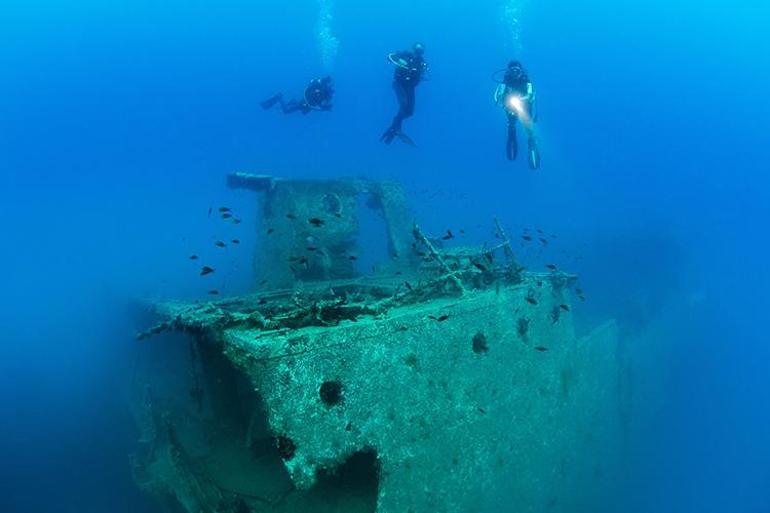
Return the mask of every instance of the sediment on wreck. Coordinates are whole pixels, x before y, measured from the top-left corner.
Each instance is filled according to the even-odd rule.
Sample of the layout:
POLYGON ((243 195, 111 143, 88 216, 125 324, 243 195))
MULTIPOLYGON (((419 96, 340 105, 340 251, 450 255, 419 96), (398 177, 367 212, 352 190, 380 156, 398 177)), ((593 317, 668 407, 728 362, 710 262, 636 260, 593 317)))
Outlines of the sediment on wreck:
POLYGON ((561 271, 531 272, 519 265, 501 222, 494 220, 497 244, 475 248, 446 248, 411 222, 399 186, 369 182, 289 181, 235 174, 230 184, 255 190, 263 200, 260 231, 284 217, 287 231, 256 261, 276 264, 305 247, 307 234, 312 232, 314 249, 342 248, 342 257, 320 258, 300 272, 271 273, 274 280, 252 294, 205 303, 177 301, 155 302, 149 307, 154 320, 143 328, 132 404, 143 435, 133 462, 137 482, 147 491, 175 502, 185 511, 250 512, 338 511, 392 513, 465 513, 504 499, 521 511, 580 510, 616 479, 628 395, 624 389, 626 368, 614 322, 608 321, 583 337, 575 333, 570 300, 576 277, 561 271), (356 246, 356 220, 333 221, 353 207, 352 196, 370 194, 372 207, 385 210, 388 221, 388 249, 399 256, 370 275, 359 275, 351 265, 350 253, 356 246), (283 212, 288 208, 294 217, 321 218, 324 223, 296 228, 283 212))

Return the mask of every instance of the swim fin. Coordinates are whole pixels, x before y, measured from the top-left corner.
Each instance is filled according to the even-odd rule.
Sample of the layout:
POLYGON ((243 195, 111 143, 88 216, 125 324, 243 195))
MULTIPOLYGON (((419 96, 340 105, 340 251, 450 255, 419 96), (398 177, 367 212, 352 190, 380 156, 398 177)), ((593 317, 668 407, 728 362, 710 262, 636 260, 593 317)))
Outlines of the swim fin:
POLYGON ((509 125, 508 134, 506 144, 506 155, 509 161, 513 161, 517 158, 518 150, 518 145, 515 127, 509 125))
POLYGON ((506 154, 509 161, 513 161, 517 158, 518 148, 517 143, 515 139, 511 140, 509 139, 506 144, 506 154))
POLYGON ((529 148, 529 156, 528 160, 530 169, 534 170, 538 170, 540 167, 540 156, 538 148, 534 142, 530 141, 529 148))
POLYGON ((398 136, 400 140, 406 144, 416 148, 417 146, 415 142, 408 136, 400 130, 395 133, 396 136, 398 136))
POLYGON ((391 144, 396 134, 396 131, 392 128, 390 128, 382 135, 380 140, 386 144, 391 144))
POLYGON ((275 106, 282 98, 283 97, 281 93, 279 93, 272 97, 271 97, 264 101, 260 103, 261 107, 265 110, 267 110, 275 106))

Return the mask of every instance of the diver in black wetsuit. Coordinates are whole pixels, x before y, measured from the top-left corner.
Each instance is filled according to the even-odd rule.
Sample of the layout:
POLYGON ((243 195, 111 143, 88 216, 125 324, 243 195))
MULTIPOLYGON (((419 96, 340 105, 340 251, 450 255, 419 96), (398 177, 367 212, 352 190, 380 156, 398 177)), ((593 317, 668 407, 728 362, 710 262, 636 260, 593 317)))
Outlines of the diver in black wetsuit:
POLYGON ((397 135, 402 141, 414 146, 413 141, 402 132, 402 122, 413 115, 415 104, 415 88, 424 77, 424 74, 427 70, 427 64, 424 59, 424 46, 417 42, 411 51, 396 52, 389 55, 389 59, 396 67, 394 74, 393 86, 399 105, 399 109, 390 126, 382 136, 380 141, 390 144, 397 135))
POLYGON ((284 114, 290 114, 298 111, 307 114, 313 110, 328 111, 332 110, 332 99, 334 92, 332 85, 332 78, 327 76, 323 78, 311 80, 309 84, 305 87, 303 98, 300 100, 293 99, 284 103, 282 92, 260 103, 262 108, 267 110, 280 103, 281 109, 284 114))
POLYGON ((495 102, 506 110, 508 121, 506 148, 506 155, 509 160, 515 160, 518 152, 518 146, 516 130, 516 122, 520 120, 528 135, 528 159, 529 167, 534 170, 539 169, 540 165, 540 158, 533 124, 537 121, 537 115, 535 109, 535 94, 533 85, 522 65, 517 61, 511 61, 506 69, 502 79, 495 92, 495 102))

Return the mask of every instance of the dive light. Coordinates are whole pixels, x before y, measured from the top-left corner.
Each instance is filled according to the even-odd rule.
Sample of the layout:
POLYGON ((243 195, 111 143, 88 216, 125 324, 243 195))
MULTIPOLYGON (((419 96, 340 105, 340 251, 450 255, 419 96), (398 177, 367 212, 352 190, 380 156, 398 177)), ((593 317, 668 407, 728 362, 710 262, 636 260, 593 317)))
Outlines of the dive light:
POLYGON ((521 117, 525 112, 524 104, 522 99, 519 95, 510 94, 506 99, 506 105, 510 111, 514 112, 521 117))

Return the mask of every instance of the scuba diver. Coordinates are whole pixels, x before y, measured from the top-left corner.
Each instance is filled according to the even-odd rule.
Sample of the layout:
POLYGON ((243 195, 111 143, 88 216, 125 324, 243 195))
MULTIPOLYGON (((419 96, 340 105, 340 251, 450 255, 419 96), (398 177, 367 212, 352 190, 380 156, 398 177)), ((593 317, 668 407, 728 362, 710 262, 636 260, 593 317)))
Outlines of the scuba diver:
POLYGON ((396 135, 404 142, 415 147, 414 142, 402 132, 402 122, 413 115, 415 104, 415 88, 424 77, 428 67, 424 59, 424 46, 420 43, 416 43, 410 51, 395 52, 388 55, 388 60, 395 66, 393 86, 399 105, 399 109, 390 126, 381 137, 381 141, 389 145, 396 135))
POLYGON ((499 72, 505 72, 501 79, 495 79, 499 82, 494 95, 495 103, 503 107, 506 111, 508 122, 508 129, 506 147, 506 153, 508 160, 515 160, 518 153, 518 146, 516 130, 517 119, 527 131, 528 141, 528 162, 531 169, 536 170, 540 168, 540 159, 534 127, 537 117, 534 87, 521 63, 517 61, 511 61, 506 69, 499 72))
POLYGON ((332 85, 332 78, 327 76, 323 78, 311 80, 304 90, 303 98, 300 100, 293 99, 287 102, 284 101, 282 92, 260 103, 262 108, 266 110, 270 109, 279 103, 284 114, 290 114, 299 111, 305 115, 314 110, 319 111, 330 111, 332 108, 332 99, 334 92, 332 85))

